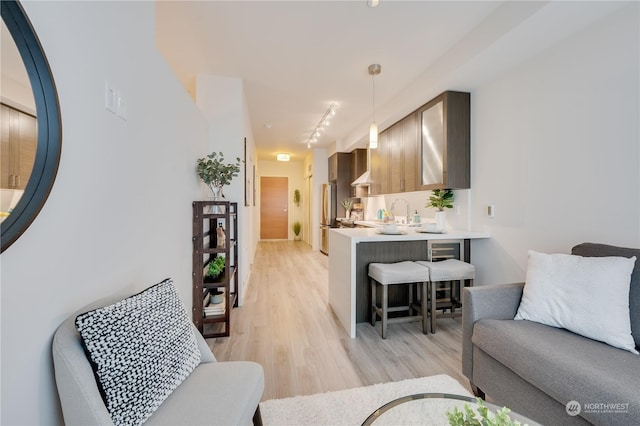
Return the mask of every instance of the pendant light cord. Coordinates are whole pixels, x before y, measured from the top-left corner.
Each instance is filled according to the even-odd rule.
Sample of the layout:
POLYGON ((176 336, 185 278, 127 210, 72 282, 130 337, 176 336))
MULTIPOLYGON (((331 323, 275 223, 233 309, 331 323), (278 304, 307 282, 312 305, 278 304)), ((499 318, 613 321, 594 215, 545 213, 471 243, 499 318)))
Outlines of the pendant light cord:
POLYGON ((373 97, 373 112, 372 121, 373 123, 377 122, 375 120, 375 74, 372 74, 372 79, 373 97))

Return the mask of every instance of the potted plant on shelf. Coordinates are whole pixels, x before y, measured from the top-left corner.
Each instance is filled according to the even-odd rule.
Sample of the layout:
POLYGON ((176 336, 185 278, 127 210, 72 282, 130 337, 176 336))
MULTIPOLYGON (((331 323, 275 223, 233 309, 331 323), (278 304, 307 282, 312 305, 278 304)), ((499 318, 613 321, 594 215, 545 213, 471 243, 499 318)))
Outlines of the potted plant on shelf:
POLYGON ((219 200, 224 198, 222 190, 223 186, 230 184, 233 178, 238 176, 240 169, 240 158, 236 158, 236 163, 225 163, 223 152, 213 152, 206 157, 198 159, 196 168, 198 175, 203 182, 209 187, 212 192, 214 200, 219 200))
POLYGON ((298 221, 296 221, 292 226, 293 231, 295 236, 294 239, 297 241, 301 240, 300 239, 300 235, 302 227, 300 222, 298 221))
POLYGON ((434 189, 425 207, 432 207, 437 209, 435 216, 438 230, 444 231, 446 226, 446 214, 445 209, 449 209, 453 208, 454 194, 451 189, 434 189))
POLYGON ((301 195, 299 190, 297 189, 294 190, 293 201, 296 206, 298 206, 300 205, 301 195))
POLYGON ((217 256, 215 259, 209 262, 206 278, 211 281, 215 280, 224 270, 225 266, 225 258, 222 256, 217 256))

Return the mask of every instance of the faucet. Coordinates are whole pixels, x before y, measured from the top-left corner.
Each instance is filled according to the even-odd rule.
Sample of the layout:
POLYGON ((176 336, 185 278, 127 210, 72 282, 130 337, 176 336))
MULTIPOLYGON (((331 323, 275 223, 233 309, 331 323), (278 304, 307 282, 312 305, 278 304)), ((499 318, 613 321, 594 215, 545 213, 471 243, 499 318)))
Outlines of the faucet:
POLYGON ((409 204, 407 200, 402 198, 396 198, 392 203, 390 209, 392 212, 394 211, 396 202, 401 201, 405 202, 406 207, 405 225, 409 225, 410 209, 410 208, 409 204))

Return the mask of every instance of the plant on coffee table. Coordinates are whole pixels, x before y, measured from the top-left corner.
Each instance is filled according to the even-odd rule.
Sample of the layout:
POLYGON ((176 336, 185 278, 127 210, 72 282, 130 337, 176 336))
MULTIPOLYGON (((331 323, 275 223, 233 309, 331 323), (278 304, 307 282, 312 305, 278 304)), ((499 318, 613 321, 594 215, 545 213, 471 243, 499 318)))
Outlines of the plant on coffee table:
POLYGON ((490 417, 488 408, 484 405, 484 401, 480 398, 476 398, 477 407, 475 412, 468 404, 464 403, 464 413, 458 407, 454 407, 453 412, 448 410, 446 414, 448 418, 450 426, 521 426, 520 422, 512 420, 508 415, 511 410, 505 407, 498 411, 490 417))

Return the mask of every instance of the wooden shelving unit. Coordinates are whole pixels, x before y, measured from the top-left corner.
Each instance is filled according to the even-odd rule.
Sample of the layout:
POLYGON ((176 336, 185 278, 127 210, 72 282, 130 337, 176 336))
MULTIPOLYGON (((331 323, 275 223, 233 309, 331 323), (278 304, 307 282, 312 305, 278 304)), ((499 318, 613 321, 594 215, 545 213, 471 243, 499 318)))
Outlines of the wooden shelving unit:
POLYGON ((230 310, 237 305, 238 277, 237 270, 238 266, 237 227, 237 203, 225 201, 193 201, 193 210, 193 321, 195 325, 205 338, 229 336, 230 332, 230 310), (217 291, 223 291, 224 313, 207 314, 205 308, 211 296, 206 296, 217 291), (211 261, 222 255, 225 259, 225 266, 223 271, 215 280, 205 276, 211 261), (221 224, 225 232, 224 245, 218 244, 217 228, 221 224))

